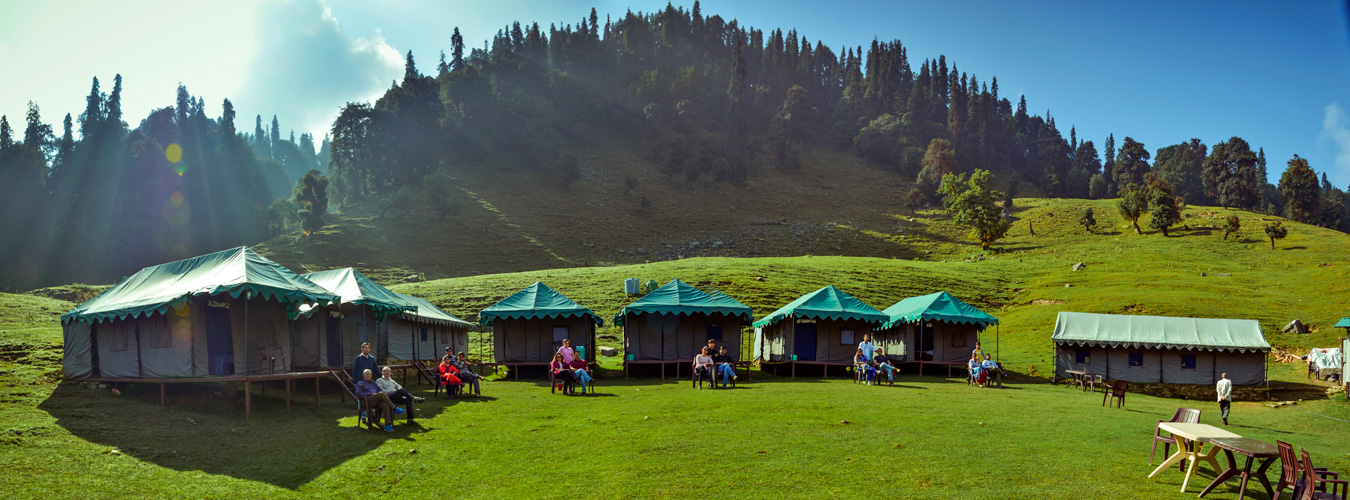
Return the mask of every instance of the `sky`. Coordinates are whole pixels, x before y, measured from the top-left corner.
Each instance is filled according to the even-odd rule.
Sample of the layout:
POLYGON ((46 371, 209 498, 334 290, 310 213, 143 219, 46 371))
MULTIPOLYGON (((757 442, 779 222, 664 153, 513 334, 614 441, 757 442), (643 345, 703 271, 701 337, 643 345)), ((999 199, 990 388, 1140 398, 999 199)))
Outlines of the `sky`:
MULTIPOLYGON (((984 81, 996 75, 1002 96, 1026 95, 1031 113, 1052 115, 1063 133, 1074 127, 1080 140, 1093 140, 1100 150, 1108 132, 1142 141, 1150 151, 1197 137, 1210 146, 1235 135, 1266 151, 1272 183, 1296 153, 1340 187, 1350 185, 1350 43, 1345 4, 1331 1, 1281 2, 912 2, 712 0, 701 3, 702 12, 762 29, 789 28, 835 49, 897 39, 907 46, 912 65, 939 55, 984 81)), ((28 100, 39 104, 43 118, 57 129, 65 112, 77 117, 95 75, 106 93, 118 72, 124 77, 124 117, 133 127, 152 110, 172 105, 178 83, 206 101, 211 115, 218 116, 222 99, 229 98, 238 110, 238 129, 249 132, 255 115, 277 116, 283 132, 311 132, 321 138, 344 103, 374 100, 402 75, 404 54, 411 49, 421 72, 434 73, 439 51, 448 50, 451 30, 458 25, 469 47, 477 47, 511 21, 574 24, 595 7, 601 18, 664 8, 666 1, 549 1, 311 0, 240 2, 186 2, 153 0, 125 3, 56 0, 39 2, 0 2, 0 110, 20 132, 28 100)))

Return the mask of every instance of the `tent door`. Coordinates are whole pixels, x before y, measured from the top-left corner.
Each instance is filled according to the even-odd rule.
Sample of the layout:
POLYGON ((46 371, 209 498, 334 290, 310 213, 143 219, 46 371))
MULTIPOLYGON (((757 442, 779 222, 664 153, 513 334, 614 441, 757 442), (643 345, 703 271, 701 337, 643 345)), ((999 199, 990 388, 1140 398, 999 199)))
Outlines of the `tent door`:
POLYGON ((207 342, 209 362, 209 374, 214 375, 229 375, 234 373, 234 362, 232 350, 232 334, 230 309, 219 307, 205 307, 207 342))
POLYGON ((933 361, 935 353, 934 344, 934 332, 933 328, 920 324, 915 327, 918 332, 917 339, 916 359, 920 361, 933 361))
POLYGON ((799 323, 795 325, 795 333, 794 352, 797 356, 797 360, 806 361, 815 361, 816 357, 817 339, 817 323, 799 323))
POLYGON ((343 366, 342 353, 341 328, 341 318, 335 318, 328 314, 326 321, 326 337, 328 366, 333 367, 339 367, 343 366))

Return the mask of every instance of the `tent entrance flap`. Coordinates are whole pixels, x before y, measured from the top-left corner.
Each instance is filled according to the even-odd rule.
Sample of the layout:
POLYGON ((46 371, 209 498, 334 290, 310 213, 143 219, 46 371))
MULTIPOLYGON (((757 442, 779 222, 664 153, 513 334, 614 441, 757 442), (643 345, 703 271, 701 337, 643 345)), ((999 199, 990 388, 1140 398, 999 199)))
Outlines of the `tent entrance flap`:
POLYGON ((813 361, 816 359, 817 339, 817 323, 797 323, 795 326, 795 337, 794 352, 797 356, 797 360, 806 361, 813 361))
POLYGON ((209 367, 209 374, 214 375, 232 375, 234 371, 231 312, 229 308, 205 306, 209 367))
POLYGON ((341 328, 341 318, 332 317, 332 315, 327 315, 325 322, 327 351, 327 366, 334 367, 339 367, 343 366, 341 328))

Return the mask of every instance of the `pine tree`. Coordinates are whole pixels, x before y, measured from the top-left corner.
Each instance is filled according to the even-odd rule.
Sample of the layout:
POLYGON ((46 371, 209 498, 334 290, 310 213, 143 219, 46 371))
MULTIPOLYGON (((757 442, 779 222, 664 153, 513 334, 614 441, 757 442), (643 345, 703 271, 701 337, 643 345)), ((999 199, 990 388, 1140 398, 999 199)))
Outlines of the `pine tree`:
POLYGON ((1283 199, 1287 217, 1299 222, 1312 224, 1316 222, 1324 193, 1319 187, 1316 173, 1311 169, 1307 160, 1296 155, 1288 162, 1286 171, 1282 174, 1279 184, 1279 189, 1283 199))
POLYGON ((1115 176, 1115 162, 1116 152, 1114 134, 1109 134, 1104 144, 1103 169, 1103 175, 1107 188, 1105 197, 1111 197, 1116 194, 1119 184, 1115 176))
POLYGON ((464 67, 464 41, 457 26, 455 27, 451 36, 452 56, 449 69, 452 71, 456 71, 464 67))
POLYGON ((125 126, 122 122, 122 113, 120 104, 122 88, 122 77, 120 73, 115 75, 113 89, 106 99, 105 106, 105 115, 104 120, 119 133, 123 130, 125 126))
POLYGON ((1204 161, 1202 167, 1202 180, 1207 194, 1225 208, 1233 207, 1244 208, 1253 207, 1260 199, 1257 183, 1257 156, 1251 151, 1247 142, 1239 137, 1233 137, 1226 141, 1216 144, 1204 161))
POLYGON ((275 161, 281 162, 282 151, 280 134, 279 129, 279 122, 277 116, 274 114, 271 124, 269 140, 271 147, 271 158, 275 161))
POLYGON ((744 101, 746 95, 746 81, 747 70, 742 51, 742 42, 738 36, 733 50, 730 81, 727 92, 728 96, 728 117, 732 138, 740 142, 744 137, 745 118, 744 101))
POLYGON ((85 110, 79 117, 81 136, 82 141, 92 141, 97 134, 104 119, 103 104, 103 99, 100 93, 100 88, 98 78, 94 77, 92 83, 90 94, 86 98, 86 106, 85 110))
POLYGON ((1145 175, 1149 172, 1148 160, 1152 157, 1142 143, 1138 142, 1127 136, 1123 141, 1116 159, 1112 172, 1113 177, 1118 184, 1143 184, 1145 175))
POLYGON ((222 139, 222 143, 233 139, 237 132, 235 124, 236 112, 230 100, 225 98, 222 103, 222 113, 220 121, 220 131, 222 139))
POLYGON ((14 148, 14 144, 12 128, 9 123, 6 116, 0 115, 0 152, 7 152, 14 148))
POLYGON ((327 190, 329 180, 317 170, 311 170, 298 181, 293 197, 299 208, 298 215, 301 221, 303 231, 306 237, 312 237, 323 225, 323 217, 326 212, 328 203, 327 190))

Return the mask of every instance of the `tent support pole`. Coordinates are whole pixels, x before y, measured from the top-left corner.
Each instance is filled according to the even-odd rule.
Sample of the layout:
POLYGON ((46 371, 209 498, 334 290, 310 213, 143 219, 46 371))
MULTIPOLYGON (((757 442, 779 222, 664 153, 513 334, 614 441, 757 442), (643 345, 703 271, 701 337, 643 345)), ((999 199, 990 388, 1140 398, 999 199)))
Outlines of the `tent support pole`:
POLYGON ((320 407, 320 383, 321 377, 315 377, 314 381, 315 381, 315 394, 316 412, 320 407))
POLYGON ((291 415, 291 406, 292 384, 292 380, 288 378, 285 382, 286 395, 287 411, 288 417, 292 416, 291 415))
POLYGON ((164 383, 160 383, 161 408, 166 407, 166 391, 164 383))

